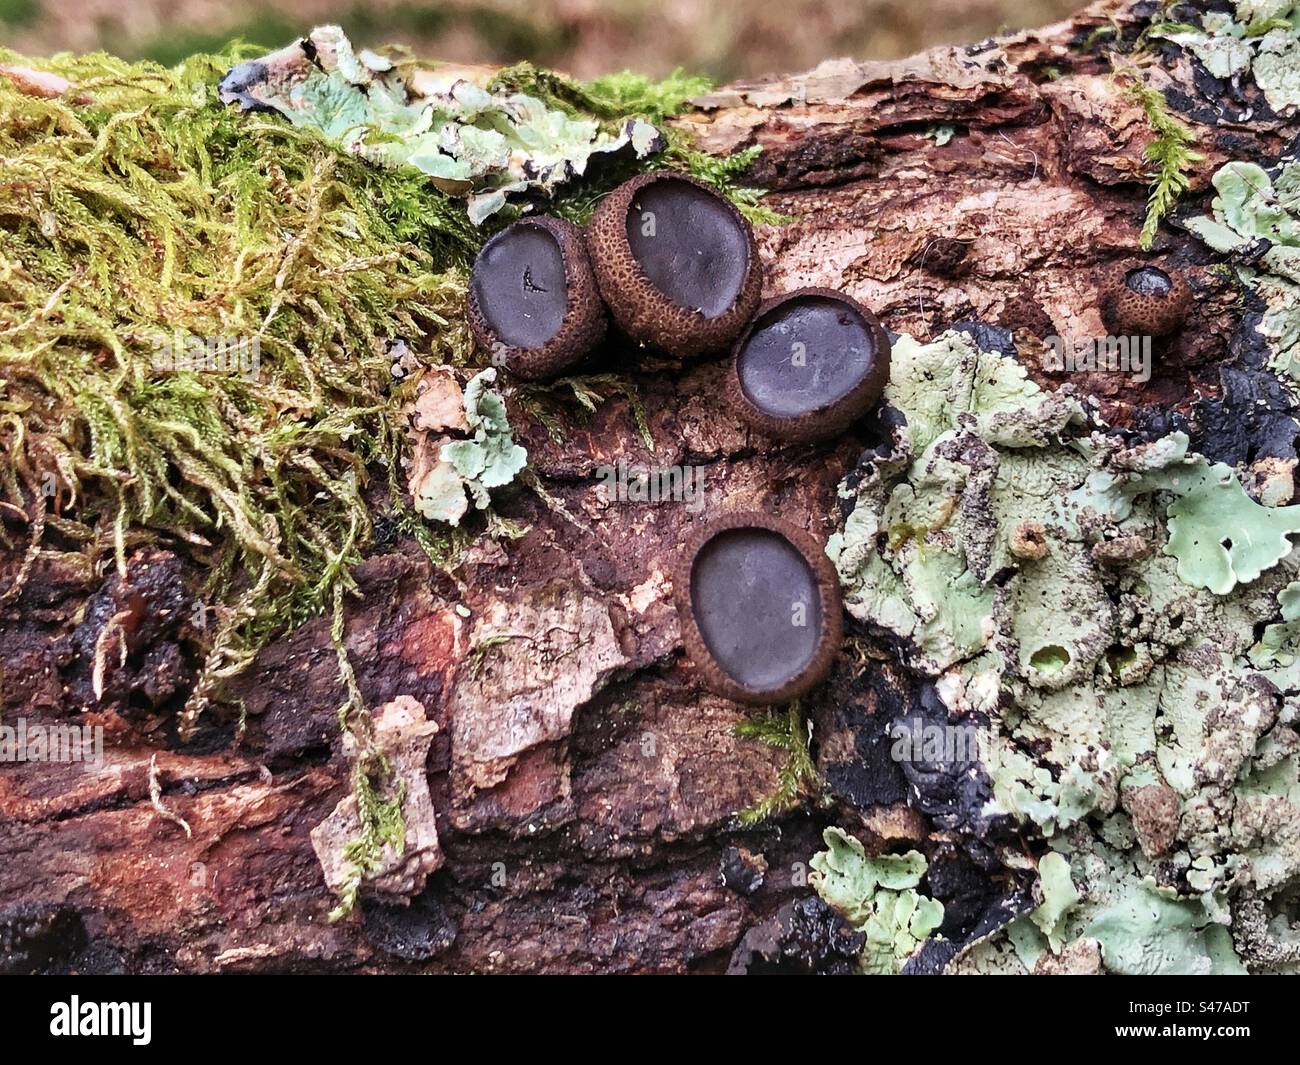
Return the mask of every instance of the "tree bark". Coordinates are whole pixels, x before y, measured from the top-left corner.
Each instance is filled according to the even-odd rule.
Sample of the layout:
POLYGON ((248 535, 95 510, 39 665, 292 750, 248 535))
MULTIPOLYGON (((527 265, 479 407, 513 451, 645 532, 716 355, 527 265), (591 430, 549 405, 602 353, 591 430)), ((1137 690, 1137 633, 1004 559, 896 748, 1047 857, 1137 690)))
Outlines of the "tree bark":
MULTIPOLYGON (((246 729, 213 721, 192 745, 182 745, 166 712, 193 679, 177 662, 175 559, 162 553, 136 556, 125 583, 44 561, 2 620, 4 721, 104 725, 103 764, 0 765, 0 969, 103 971, 709 971, 754 968, 781 954, 811 968, 828 968, 833 928, 799 955, 792 904, 810 896, 802 874, 826 823, 849 824, 876 846, 950 847, 882 752, 882 720, 917 696, 886 648, 852 628, 831 680, 803 703, 824 792, 753 828, 734 816, 774 792, 785 753, 732 732, 751 711, 703 692, 681 648, 669 577, 692 522, 720 509, 769 509, 826 538, 838 521, 836 486, 871 440, 864 428, 823 446, 779 446, 746 430, 725 404, 721 360, 676 369, 644 366, 633 374, 655 449, 648 449, 628 401, 613 396, 584 422, 566 407, 562 443, 513 401, 510 418, 529 454, 530 479, 499 499, 499 513, 529 530, 516 541, 480 535, 450 574, 436 572, 415 545, 390 533, 358 572, 360 591, 347 605, 346 645, 370 707, 414 699, 436 727, 425 765, 437 841, 424 840, 432 875, 410 905, 366 897, 353 918, 327 923, 334 902, 310 837, 350 790, 335 714, 342 697, 327 618, 278 639, 234 688, 247 707, 246 729), (597 466, 629 464, 703 468, 707 507, 605 505, 594 491, 597 466), (157 622, 97 701, 92 649, 114 609, 128 600, 157 622)), ((875 310, 889 329, 927 339, 956 323, 1010 332, 1018 355, 1043 384, 1054 380, 1037 362, 1047 335, 1103 336, 1096 298, 1104 267, 1139 253, 1152 130, 1117 70, 1116 41, 1134 42, 1153 5, 1103 2, 1054 27, 887 63, 834 60, 804 74, 725 87, 676 122, 717 155, 762 144, 751 180, 771 190, 765 203, 795 220, 759 229, 768 295, 809 284, 842 289, 875 310), (1095 30, 1116 28, 1101 49, 1095 30)), ((1186 268, 1197 296, 1188 324, 1147 384, 1101 376, 1074 382, 1097 395, 1108 420, 1123 426, 1149 409, 1188 411, 1195 400, 1219 395, 1219 368, 1233 357, 1237 295, 1177 222, 1163 226, 1152 254, 1186 268)), ((1150 51, 1140 74, 1197 133, 1190 204, 1202 203, 1210 176, 1226 159, 1277 160, 1300 128, 1260 108, 1249 121, 1227 118, 1181 51, 1150 51)))

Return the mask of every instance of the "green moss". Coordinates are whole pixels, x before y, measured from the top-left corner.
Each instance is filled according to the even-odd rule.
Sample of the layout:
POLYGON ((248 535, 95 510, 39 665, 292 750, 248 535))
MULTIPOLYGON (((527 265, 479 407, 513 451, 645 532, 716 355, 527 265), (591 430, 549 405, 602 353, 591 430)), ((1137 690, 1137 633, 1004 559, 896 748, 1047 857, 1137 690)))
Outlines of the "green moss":
POLYGON ((340 892, 338 905, 328 914, 327 920, 333 923, 350 915, 355 908, 365 877, 381 867, 383 848, 388 847, 401 851, 405 844, 405 826, 401 810, 406 795, 400 784, 393 789, 394 793, 385 799, 381 789, 389 785, 390 768, 384 763, 369 767, 359 760, 354 770, 353 791, 362 828, 361 834, 344 847, 344 857, 350 868, 350 876, 340 892), (371 775, 376 774, 380 781, 378 787, 371 775))
POLYGON ((129 548, 148 539, 172 543, 208 565, 218 621, 205 672, 184 717, 192 727, 222 678, 241 667, 273 635, 326 607, 369 537, 372 516, 363 496, 371 469, 398 461, 404 427, 390 388, 387 341, 429 334, 439 357, 464 360, 469 342, 458 320, 464 285, 459 266, 474 248, 438 194, 342 157, 318 139, 281 123, 239 115, 216 100, 215 85, 230 57, 197 57, 172 70, 89 55, 35 64, 69 78, 88 105, 28 98, 0 81, 0 185, 11 191, 0 205, 7 236, 0 258, 0 341, 3 496, 33 516, 32 552, 47 534, 95 559, 108 552, 122 569, 129 548), (176 360, 187 339, 237 338, 258 356, 251 373, 176 360))
MULTIPOLYGON (((93 560, 112 552, 121 568, 129 548, 149 538, 171 543, 206 563, 218 619, 206 670, 185 717, 191 727, 219 686, 275 634, 326 608, 369 540, 372 502, 365 496, 376 469, 388 471, 390 506, 406 530, 417 528, 396 484, 406 425, 400 406, 412 385, 394 388, 385 347, 390 340, 428 338, 430 361, 465 365, 473 356, 462 312, 465 268, 482 238, 462 207, 410 169, 382 170, 342 154, 310 130, 220 105, 214 88, 225 70, 249 51, 242 47, 220 56, 197 56, 172 69, 99 55, 34 62, 6 52, 0 57, 64 75, 88 104, 30 98, 0 80, 0 181, 10 192, 0 205, 8 238, 0 254, 0 459, 2 498, 32 515, 29 556, 46 544, 77 547, 93 560), (219 337, 257 340, 260 364, 255 375, 157 368, 159 339, 219 337)), ((677 76, 660 85, 623 75, 578 88, 575 98, 604 120, 636 109, 660 118, 703 84, 677 76)), ((444 557, 446 545, 423 530, 420 539, 432 557, 444 557)), ((535 71, 551 87, 572 84, 535 71)), ((575 188, 569 203, 590 194, 575 188)))
POLYGON ((532 63, 522 62, 503 69, 494 77, 491 87, 534 96, 571 114, 591 115, 607 121, 620 121, 630 116, 640 116, 657 123, 682 111, 691 98, 708 92, 714 85, 708 77, 687 75, 679 68, 663 80, 657 81, 629 71, 605 75, 586 82, 575 81, 553 72, 537 68, 532 63))
POLYGON ((774 711, 748 719, 735 727, 734 734, 740 738, 757 740, 786 753, 788 757, 779 772, 777 786, 773 793, 755 805, 742 811, 737 816, 743 825, 756 825, 795 806, 801 797, 815 786, 817 774, 809 749, 809 733, 796 700, 784 712, 774 711))
MULTIPOLYGON (((354 785, 363 830, 347 854, 356 872, 335 916, 348 912, 383 846, 402 847, 401 798, 372 744, 369 721, 342 639, 344 597, 354 588, 351 571, 371 542, 375 508, 419 542, 434 564, 446 566, 468 539, 459 529, 435 530, 411 510, 401 471, 414 378, 395 385, 387 348, 401 338, 429 363, 464 366, 476 360, 463 313, 466 269, 487 233, 470 224, 463 202, 440 193, 414 168, 383 170, 342 153, 313 130, 221 105, 215 87, 229 67, 257 50, 240 44, 220 55, 195 55, 170 70, 152 62, 128 63, 102 54, 34 61, 0 49, 0 60, 60 74, 72 84, 61 100, 33 99, 0 78, 0 352, 0 500, 28 515, 24 563, 0 599, 17 598, 41 551, 79 551, 89 572, 109 560, 122 570, 131 549, 155 541, 190 557, 206 576, 201 592, 217 622, 206 634, 204 667, 181 717, 182 734, 191 735, 222 689, 271 639, 313 616, 331 610, 344 699, 338 718, 355 743, 354 785), (257 358, 237 367, 190 360, 192 341, 219 337, 244 342, 257 358)), ((572 105, 608 123, 638 111, 659 119, 704 85, 678 75, 658 85, 626 74, 580 87, 572 105)), ((604 186, 590 183, 565 189, 560 209, 582 213, 604 186)), ((601 379, 636 401, 631 383, 601 379)), ((552 87, 571 84, 536 71, 552 87)), ((455 457, 473 465, 468 444, 455 457)), ((20 547, 3 525, 4 546, 20 547)))
POLYGON ((1140 238, 1140 247, 1148 251, 1154 242, 1161 220, 1167 216, 1189 186, 1191 166, 1204 157, 1191 148, 1195 142, 1190 130, 1172 115, 1162 94, 1144 83, 1138 73, 1132 73, 1130 90, 1141 106, 1155 136, 1145 150, 1145 156, 1154 166, 1146 214, 1140 238))
POLYGON ((649 426, 647 414, 633 379, 623 374, 607 373, 563 377, 545 384, 529 383, 520 386, 516 394, 521 405, 546 428, 549 436, 557 443, 563 443, 566 438, 565 421, 584 420, 615 394, 622 395, 628 405, 642 440, 649 451, 654 452, 656 448, 649 426), (564 403, 565 399, 572 399, 572 405, 564 403))

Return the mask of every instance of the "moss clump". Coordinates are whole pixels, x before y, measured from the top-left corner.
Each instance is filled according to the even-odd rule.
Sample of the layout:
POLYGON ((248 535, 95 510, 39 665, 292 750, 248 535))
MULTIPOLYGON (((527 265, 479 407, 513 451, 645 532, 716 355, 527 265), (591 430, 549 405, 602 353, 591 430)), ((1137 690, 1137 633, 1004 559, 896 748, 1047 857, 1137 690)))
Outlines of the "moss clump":
POLYGON ((679 68, 660 82, 629 71, 605 75, 587 82, 576 82, 550 71, 539 69, 526 61, 502 69, 491 82, 490 89, 527 94, 574 115, 584 115, 615 123, 635 114, 656 123, 681 112, 691 98, 708 92, 714 85, 708 77, 686 74, 679 68))
POLYGON ((339 902, 326 918, 332 923, 349 916, 355 908, 365 878, 380 868, 384 846, 401 851, 405 844, 405 824, 401 813, 406 791, 400 783, 393 788, 394 794, 385 799, 382 789, 390 783, 391 769, 382 761, 369 770, 363 761, 357 761, 353 776, 353 790, 357 803, 357 814, 363 830, 358 837, 349 841, 343 851, 350 868, 350 875, 339 892, 339 902), (371 778, 372 772, 378 775, 381 784, 378 789, 371 778))
POLYGON ((1131 93, 1143 109, 1155 137, 1143 153, 1153 166, 1147 210, 1139 242, 1142 250, 1149 250, 1153 244, 1161 222, 1173 209, 1189 186, 1191 166, 1204 157, 1192 149, 1195 140, 1190 130, 1172 115, 1162 94, 1146 84, 1137 72, 1129 72, 1131 93))
POLYGON ((735 726, 734 733, 738 738, 757 740, 787 753, 787 758, 778 775, 777 786, 773 793, 737 815, 742 824, 748 826, 759 824, 794 807, 803 795, 815 791, 818 777, 809 747, 810 729, 804 722, 797 699, 784 712, 774 711, 751 718, 735 726))
MULTIPOLYGON (((230 57, 195 57, 173 70, 90 55, 38 64, 72 83, 64 99, 33 99, 0 78, 0 213, 7 237, 0 253, 0 488, 6 501, 29 516, 29 563, 43 546, 77 547, 95 559, 111 551, 122 570, 129 547, 153 538, 181 544, 208 565, 219 620, 205 673, 187 712, 192 724, 217 680, 243 665, 271 635, 327 606, 370 532, 370 509, 363 498, 370 466, 395 467, 400 438, 386 346, 393 338, 432 335, 442 360, 465 359, 469 343, 458 321, 464 288, 459 265, 474 249, 469 228, 440 196, 403 176, 376 172, 281 122, 239 116, 216 101, 215 86, 230 57), (194 358, 191 343, 229 339, 257 357, 237 370, 194 358)), ((4 594, 17 595, 26 567, 4 594)))
POLYGON ((522 386, 516 393, 520 406, 541 424, 554 442, 563 444, 567 437, 565 422, 584 421, 615 393, 621 395, 627 403, 643 443, 652 454, 657 449, 649 427, 647 413, 634 381, 630 376, 614 373, 565 376, 545 384, 531 383, 522 386), (571 397, 577 410, 566 409, 565 397, 571 397))
MULTIPOLYGON (((471 225, 462 202, 440 193, 415 169, 379 170, 278 117, 243 113, 219 103, 216 85, 231 66, 253 52, 234 46, 224 54, 195 56, 171 69, 98 55, 32 61, 0 48, 0 62, 61 76, 69 87, 59 98, 34 97, 0 76, 0 444, 0 545, 23 552, 23 562, 0 587, 0 603, 17 599, 41 553, 76 552, 90 569, 110 559, 124 573, 129 550, 159 541, 193 559, 208 574, 202 593, 217 624, 206 632, 205 665, 181 717, 182 735, 189 735, 221 690, 276 635, 323 611, 332 610, 345 700, 339 722, 358 744, 353 774, 363 832, 348 851, 357 875, 340 908, 347 912, 382 845, 402 846, 401 798, 373 747, 368 716, 342 644, 343 603, 354 566, 371 540, 373 508, 381 507, 441 565, 465 542, 463 533, 430 529, 410 508, 399 477, 415 374, 395 385, 389 344, 422 341, 431 363, 466 365, 474 356, 464 314, 466 268, 489 231, 471 225), (239 361, 211 358, 215 338, 221 353, 239 352, 239 361)), ((677 76, 660 85, 624 76, 581 86, 535 71, 535 77, 605 122, 636 112, 660 119, 705 84, 677 76)), ((591 185, 565 190, 558 213, 581 213, 596 191, 591 185)))

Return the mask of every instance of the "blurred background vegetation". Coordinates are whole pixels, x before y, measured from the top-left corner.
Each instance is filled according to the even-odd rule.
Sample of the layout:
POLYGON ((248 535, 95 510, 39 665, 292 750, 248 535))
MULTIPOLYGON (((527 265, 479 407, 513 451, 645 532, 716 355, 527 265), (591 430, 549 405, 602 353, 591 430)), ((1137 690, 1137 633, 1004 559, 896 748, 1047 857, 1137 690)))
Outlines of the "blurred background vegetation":
POLYGON ((129 59, 151 58, 168 64, 196 51, 214 50, 234 37, 276 48, 320 22, 340 22, 358 45, 407 44, 421 58, 501 64, 526 59, 584 78, 627 68, 659 77, 679 66, 720 80, 802 70, 834 55, 890 59, 936 44, 973 42, 1002 31, 1047 24, 1082 6, 1085 0, 685 0, 442 0, 432 3, 409 0, 0 0, 0 43, 31 55, 102 49, 129 59))

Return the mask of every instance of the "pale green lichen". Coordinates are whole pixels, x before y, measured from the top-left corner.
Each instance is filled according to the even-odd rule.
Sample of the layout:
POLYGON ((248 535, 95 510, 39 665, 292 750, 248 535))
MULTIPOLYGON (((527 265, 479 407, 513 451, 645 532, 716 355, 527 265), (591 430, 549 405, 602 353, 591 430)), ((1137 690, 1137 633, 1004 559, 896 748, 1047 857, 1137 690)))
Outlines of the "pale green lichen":
POLYGON ((1300 378, 1300 164, 1292 162, 1278 167, 1276 180, 1258 164, 1236 161, 1227 163, 1216 172, 1212 180, 1217 195, 1211 201, 1212 216, 1199 216, 1188 221, 1187 227, 1214 250, 1226 254, 1261 247, 1260 242, 1267 242, 1250 267, 1236 266, 1236 276, 1264 302, 1266 309, 1257 328, 1269 343, 1272 353, 1269 365, 1292 378, 1300 378))
POLYGON ((411 486, 416 509, 428 519, 457 525, 467 510, 467 498, 478 510, 486 510, 491 502, 490 490, 508 485, 527 464, 527 450, 515 443, 502 396, 489 387, 496 379, 496 369, 488 368, 475 375, 464 391, 464 417, 473 435, 472 439, 449 442, 441 446, 438 461, 411 486))
POLYGON ((1081 933, 1100 942, 1104 963, 1109 971, 1121 975, 1245 975, 1247 971, 1235 952, 1229 930, 1213 921, 1199 902, 1182 899, 1146 881, 1132 886, 1116 902, 1094 914, 1081 933))
POLYGON ((1246 27, 1237 22, 1227 12, 1209 12, 1204 15, 1200 28, 1189 24, 1158 24, 1149 31, 1148 36, 1167 40, 1186 48, 1194 54, 1216 78, 1228 78, 1248 71, 1255 56, 1254 43, 1246 39, 1246 27))
POLYGON ((1042 902, 1028 917, 1047 939, 1052 952, 1060 953, 1064 940, 1065 918, 1078 902, 1080 896, 1072 881, 1068 859, 1054 851, 1042 856, 1038 868, 1042 902))
POLYGON ((561 185, 582 176, 593 157, 628 149, 639 159, 659 151, 665 143, 655 126, 634 117, 612 132, 604 130, 599 119, 551 108, 538 98, 475 81, 457 68, 444 75, 436 69, 412 76, 389 60, 371 52, 357 54, 339 26, 324 26, 280 52, 239 70, 225 84, 227 98, 276 110, 296 125, 313 128, 344 150, 383 167, 412 167, 449 194, 466 197, 470 219, 477 224, 504 208, 509 197, 533 191, 549 196, 561 185))
POLYGON ((853 929, 864 934, 866 941, 858 964, 866 974, 894 974, 934 934, 943 921, 944 909, 941 903, 916 892, 928 865, 923 855, 913 850, 901 855, 887 854, 869 858, 859 840, 836 827, 828 827, 822 836, 828 850, 815 854, 811 861, 810 883, 826 903, 842 915, 853 929))
POLYGON ((943 123, 933 125, 926 130, 925 135, 934 140, 936 147, 942 147, 947 145, 957 133, 957 127, 951 124, 943 123))
POLYGON ((1240 583, 1250 583, 1290 553, 1292 546, 1289 536, 1300 531, 1300 506, 1266 507, 1250 498, 1232 468, 1187 453, 1188 437, 1176 431, 1128 460, 1124 469, 1094 471, 1082 486, 1071 494, 1061 515, 1075 527, 1095 516, 1120 523, 1131 516, 1135 499, 1157 493, 1168 502, 1165 513, 1168 535, 1163 552, 1176 558, 1178 575, 1186 583, 1224 595, 1240 583))
MULTIPOLYGON (((983 455, 993 461, 992 443, 1005 445, 1005 461, 1020 462, 1019 451, 1038 449, 1082 415, 1082 408, 1070 395, 1042 392, 1014 361, 980 351, 962 334, 949 333, 926 346, 905 335, 894 344, 887 400, 906 413, 899 453, 880 462, 880 475, 863 483, 858 490, 859 504, 827 547, 845 582, 846 605, 856 616, 870 616, 915 644, 918 664, 935 673, 980 651, 993 635, 994 592, 979 575, 1009 557, 1009 527, 999 539, 986 528, 972 551, 980 557, 972 569, 948 526, 951 520, 964 531, 972 523, 953 509, 971 472, 996 491, 992 465, 973 471, 952 446, 956 425, 968 426, 983 455), (910 465, 913 471, 894 488, 894 479, 910 465), (880 532, 886 533, 887 550, 876 550, 880 532)), ((1034 519, 1052 499, 1051 485, 1041 485, 1039 502, 1015 514, 1018 519, 1034 519)), ((1026 477, 1037 473, 1031 458, 1025 460, 1026 477)), ((971 505, 988 501, 972 492, 971 505)))
MULTIPOLYGON (((1150 877, 1174 899, 1167 909, 1177 936, 1145 962, 1157 971, 1222 971, 1244 962, 1268 970, 1263 954, 1238 960, 1225 930, 1240 897, 1260 892, 1277 914, 1300 879, 1300 738, 1295 731, 1300 652, 1289 626, 1300 605, 1294 584, 1300 560, 1289 539, 1300 527, 1300 507, 1265 507, 1248 497, 1233 471, 1189 452, 1186 436, 1176 433, 1135 447, 1094 429, 1068 390, 1048 394, 1032 384, 1016 360, 980 351, 965 334, 949 333, 924 346, 903 335, 895 345, 896 369, 884 398, 905 417, 890 446, 867 462, 842 489, 854 507, 828 549, 839 569, 848 611, 868 625, 898 637, 905 663, 932 683, 951 716, 981 730, 979 763, 993 794, 982 816, 1006 816, 1050 842, 1061 857, 1039 863, 1043 900, 1034 915, 1014 923, 1014 950, 1001 935, 972 950, 971 967, 1032 968, 1035 952, 1053 951, 1086 934, 1102 941, 1105 965, 1124 969, 1127 946, 1147 933, 1139 888, 1150 877), (1045 552, 1022 547, 1026 522, 1040 530, 1045 552)), ((1024 856, 1009 852, 1003 861, 1023 869, 1024 856)))
POLYGON ((1285 115, 1300 104, 1300 6, 1293 0, 1235 0, 1234 15, 1223 11, 1206 12, 1199 25, 1159 23, 1149 29, 1146 35, 1168 40, 1185 48, 1198 58, 1213 76, 1225 79, 1252 75, 1274 111, 1285 115))

